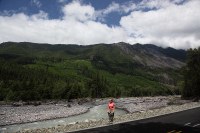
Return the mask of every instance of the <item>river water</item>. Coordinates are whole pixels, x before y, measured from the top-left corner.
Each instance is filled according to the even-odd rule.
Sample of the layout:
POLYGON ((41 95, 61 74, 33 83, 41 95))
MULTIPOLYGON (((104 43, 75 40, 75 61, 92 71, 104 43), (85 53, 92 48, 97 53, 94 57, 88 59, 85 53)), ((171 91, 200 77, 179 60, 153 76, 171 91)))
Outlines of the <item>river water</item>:
MULTIPOLYGON (((92 108, 87 112, 86 113, 74 116, 67 117, 65 118, 61 118, 50 120, 43 121, 30 123, 20 124, 4 126, 5 127, 0 128, 0 133, 7 132, 16 132, 20 130, 26 129, 30 129, 45 128, 52 127, 54 126, 68 124, 77 122, 93 120, 97 120, 103 118, 108 118, 107 111, 107 105, 105 104, 101 105, 95 106, 92 108)), ((127 113, 127 112, 121 109, 116 109, 115 112, 115 116, 117 115, 121 115, 127 113)))

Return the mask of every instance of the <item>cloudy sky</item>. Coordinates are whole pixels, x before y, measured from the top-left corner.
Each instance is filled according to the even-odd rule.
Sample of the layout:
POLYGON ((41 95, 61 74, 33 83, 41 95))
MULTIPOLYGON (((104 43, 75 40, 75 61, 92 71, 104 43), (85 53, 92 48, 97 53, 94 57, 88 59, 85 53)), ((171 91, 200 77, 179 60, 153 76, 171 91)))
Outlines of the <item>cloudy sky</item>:
POLYGON ((114 43, 123 41, 132 44, 138 43, 147 44, 153 44, 164 47, 172 47, 180 49, 194 48, 200 46, 200 0, 73 0, 75 1, 67 0, 0 0, 0 43, 8 41, 22 42, 26 41, 39 43, 62 44, 76 44, 87 45, 101 43, 114 43))

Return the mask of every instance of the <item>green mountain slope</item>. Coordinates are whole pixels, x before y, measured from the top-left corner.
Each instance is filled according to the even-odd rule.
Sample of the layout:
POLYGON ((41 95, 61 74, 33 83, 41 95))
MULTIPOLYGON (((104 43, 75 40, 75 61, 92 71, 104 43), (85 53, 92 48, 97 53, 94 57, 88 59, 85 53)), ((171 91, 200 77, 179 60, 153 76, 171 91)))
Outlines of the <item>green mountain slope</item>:
POLYGON ((156 95, 161 95, 176 94, 180 93, 180 88, 182 80, 182 75, 180 69, 185 65, 184 61, 187 53, 183 50, 178 50, 171 48, 164 49, 153 45, 143 45, 139 44, 131 45, 122 42, 113 44, 99 44, 86 46, 74 45, 62 45, 38 44, 25 42, 21 43, 7 42, 0 44, 0 64, 1 62, 0 71, 0 100, 21 100, 56 99, 65 98, 69 99, 83 97, 96 97, 119 96, 133 96, 156 95), (34 94, 35 97, 24 95, 28 93, 34 94))

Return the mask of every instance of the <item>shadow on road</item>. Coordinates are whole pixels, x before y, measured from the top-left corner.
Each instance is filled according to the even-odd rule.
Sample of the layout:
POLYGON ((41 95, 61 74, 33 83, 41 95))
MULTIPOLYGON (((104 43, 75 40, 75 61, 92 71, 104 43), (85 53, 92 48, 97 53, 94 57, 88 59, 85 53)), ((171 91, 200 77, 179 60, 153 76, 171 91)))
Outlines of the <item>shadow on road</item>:
POLYGON ((75 133, 200 133, 200 128, 196 128, 187 126, 183 126, 175 124, 165 123, 155 122, 151 122, 149 123, 138 123, 134 124, 124 123, 126 124, 113 125, 105 127, 103 127, 96 129, 92 129, 85 131, 78 131, 75 133))

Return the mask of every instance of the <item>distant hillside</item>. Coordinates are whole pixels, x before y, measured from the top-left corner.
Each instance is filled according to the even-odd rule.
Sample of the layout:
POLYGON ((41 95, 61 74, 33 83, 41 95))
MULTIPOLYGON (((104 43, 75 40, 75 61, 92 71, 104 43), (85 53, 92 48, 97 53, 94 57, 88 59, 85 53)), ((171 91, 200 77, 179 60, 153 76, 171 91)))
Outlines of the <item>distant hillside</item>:
POLYGON ((40 44, 25 42, 18 43, 12 42, 7 42, 0 44, 0 60, 1 66, 0 87, 0 100, 13 99, 6 95, 16 93, 16 90, 5 88, 11 88, 11 81, 20 86, 24 92, 31 90, 39 96, 33 99, 69 98, 86 97, 90 96, 94 97, 117 96, 130 96, 153 95, 165 95, 169 94, 180 93, 180 87, 182 80, 181 68, 185 65, 186 51, 182 50, 178 50, 171 48, 162 48, 149 44, 143 45, 139 44, 131 45, 123 42, 111 44, 98 44, 85 46, 69 44, 65 45, 58 44, 54 45, 46 44, 40 44), (26 80, 33 82, 32 87, 30 87, 28 81, 25 85, 26 80), (78 92, 74 90, 74 84, 78 85, 78 92), (30 90, 25 89, 28 83, 30 90), (48 91, 48 96, 45 95, 46 91, 48 91), (28 76, 27 71, 31 71, 28 76), (71 96, 71 92, 76 94, 71 96), (55 80, 55 83, 49 83, 55 80), (44 77, 39 74, 43 73, 44 77), (1 94, 1 91, 5 92, 1 94))
POLYGON ((166 48, 166 49, 152 45, 148 44, 144 45, 139 44, 131 45, 123 42, 112 44, 99 44, 86 46, 76 45, 63 45, 37 44, 24 42, 20 43, 7 42, 0 45, 0 52, 1 56, 7 55, 14 56, 18 56, 41 57, 55 57, 64 58, 83 59, 98 60, 104 63, 111 63, 128 64, 126 63, 144 66, 154 67, 167 68, 179 68, 183 66, 186 58, 186 51, 182 50, 178 50, 171 48, 166 48))
POLYGON ((169 68, 181 68, 184 64, 184 62, 186 58, 186 51, 182 50, 178 50, 171 48, 166 48, 166 49, 149 44, 143 45, 139 44, 131 45, 123 43, 117 43, 116 46, 120 47, 122 51, 126 54, 131 56, 132 60, 136 61, 138 63, 143 65, 144 66, 152 67, 169 68))

